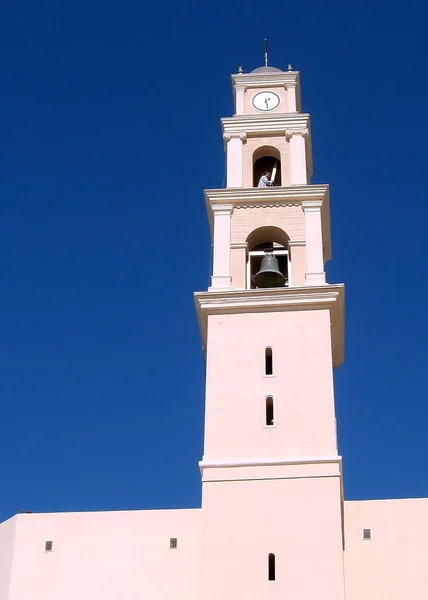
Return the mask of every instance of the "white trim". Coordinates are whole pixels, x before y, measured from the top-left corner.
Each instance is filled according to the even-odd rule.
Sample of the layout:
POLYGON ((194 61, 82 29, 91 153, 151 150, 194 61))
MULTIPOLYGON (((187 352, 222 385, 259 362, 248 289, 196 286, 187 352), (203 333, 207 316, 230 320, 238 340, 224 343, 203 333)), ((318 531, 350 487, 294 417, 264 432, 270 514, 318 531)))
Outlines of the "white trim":
POLYGON ((310 115, 306 113, 260 113, 250 115, 236 115, 232 117, 226 117, 221 119, 222 128, 223 134, 231 133, 235 134, 240 132, 245 133, 249 136, 256 135, 267 132, 271 134, 276 133, 282 137, 287 130, 296 133, 307 132, 310 136, 310 115))
POLYGON ((218 460, 206 461, 203 459, 198 463, 201 471, 206 468, 229 468, 244 467, 267 466, 278 466, 310 464, 337 463, 341 464, 342 460, 342 456, 338 455, 336 456, 309 456, 274 458, 269 459, 265 458, 242 459, 236 460, 231 459, 227 460, 218 460))

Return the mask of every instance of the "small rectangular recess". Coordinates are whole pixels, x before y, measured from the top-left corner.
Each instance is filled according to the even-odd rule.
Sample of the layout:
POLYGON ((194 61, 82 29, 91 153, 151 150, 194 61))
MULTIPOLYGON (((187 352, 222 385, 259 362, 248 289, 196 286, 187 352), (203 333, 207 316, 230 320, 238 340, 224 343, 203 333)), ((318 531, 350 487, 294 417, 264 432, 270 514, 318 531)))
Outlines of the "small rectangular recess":
POLYGON ((45 541, 45 552, 51 552, 53 548, 53 541, 45 541))
POLYGON ((371 529, 370 529, 366 528, 368 529, 363 529, 363 540, 371 540, 371 529))
POLYGON ((170 538, 170 549, 177 549, 178 547, 178 539, 176 538, 170 538))

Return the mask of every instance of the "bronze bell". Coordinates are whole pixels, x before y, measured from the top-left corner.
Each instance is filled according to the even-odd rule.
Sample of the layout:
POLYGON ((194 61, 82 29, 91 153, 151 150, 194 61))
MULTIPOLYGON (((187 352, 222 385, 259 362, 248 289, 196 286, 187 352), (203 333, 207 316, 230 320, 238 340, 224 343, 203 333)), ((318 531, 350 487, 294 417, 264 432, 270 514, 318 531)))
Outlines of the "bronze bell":
POLYGON ((281 287, 285 285, 286 277, 280 272, 277 258, 272 254, 266 254, 262 259, 259 272, 253 277, 254 284, 259 288, 264 288, 281 287))

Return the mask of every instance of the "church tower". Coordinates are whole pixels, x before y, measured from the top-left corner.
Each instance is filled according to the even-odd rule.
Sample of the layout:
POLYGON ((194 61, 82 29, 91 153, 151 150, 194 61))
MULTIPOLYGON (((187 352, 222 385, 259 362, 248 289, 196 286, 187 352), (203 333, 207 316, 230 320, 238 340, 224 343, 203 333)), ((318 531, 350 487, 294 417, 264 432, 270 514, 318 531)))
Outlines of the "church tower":
POLYGON ((312 185, 310 115, 301 112, 299 73, 290 68, 285 72, 272 67, 261 67, 251 72, 232 75, 235 115, 221 119, 227 162, 227 188, 204 191, 213 242, 213 271, 209 290, 194 294, 207 363, 204 455, 200 463, 202 478, 202 600, 249 599, 344 600, 343 550, 343 508, 341 458, 338 454, 332 370, 343 362, 344 323, 344 286, 326 283, 325 266, 331 255, 328 185, 312 185), (269 185, 257 187, 264 172, 270 172, 269 185))

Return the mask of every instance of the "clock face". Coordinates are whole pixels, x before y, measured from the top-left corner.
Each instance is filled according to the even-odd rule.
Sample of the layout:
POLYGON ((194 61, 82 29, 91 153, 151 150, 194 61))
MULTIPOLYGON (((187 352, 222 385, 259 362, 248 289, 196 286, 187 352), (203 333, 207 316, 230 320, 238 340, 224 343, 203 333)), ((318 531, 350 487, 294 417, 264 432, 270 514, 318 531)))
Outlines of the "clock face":
POLYGON ((269 91, 265 91, 257 94, 253 97, 252 101, 253 107, 260 111, 269 111, 273 110, 279 106, 280 100, 279 96, 273 92, 269 91))

